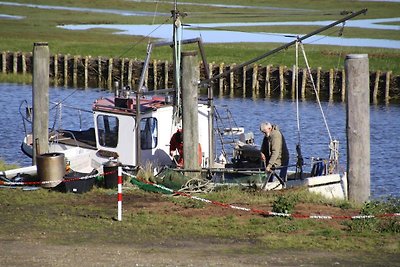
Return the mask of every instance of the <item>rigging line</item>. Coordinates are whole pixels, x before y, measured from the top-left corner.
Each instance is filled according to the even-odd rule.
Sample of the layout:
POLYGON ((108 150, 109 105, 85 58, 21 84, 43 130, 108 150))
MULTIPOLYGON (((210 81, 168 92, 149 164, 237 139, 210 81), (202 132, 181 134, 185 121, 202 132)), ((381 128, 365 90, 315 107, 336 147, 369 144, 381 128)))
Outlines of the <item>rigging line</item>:
MULTIPOLYGON (((156 5, 155 10, 153 16, 152 25, 154 25, 157 12, 158 8, 158 5, 159 1, 156 1, 156 5)), ((151 40, 149 36, 148 40, 148 44, 149 44, 151 40)))
POLYGON ((295 43, 296 52, 296 56, 295 75, 295 79, 296 85, 295 83, 296 97, 296 114, 297 124, 298 140, 298 144, 302 143, 301 142, 300 135, 300 126, 299 107, 299 99, 298 80, 298 67, 299 63, 298 58, 298 52, 299 41, 295 43))
MULTIPOLYGON (((342 22, 342 27, 339 29, 334 30, 328 33, 327 34, 327 35, 317 39, 311 42, 308 43, 311 44, 328 37, 338 33, 338 36, 341 37, 343 36, 344 27, 346 22, 344 22, 346 21, 342 22)), ((341 59, 341 55, 344 49, 342 45, 339 54, 337 66, 334 73, 333 86, 334 88, 336 83, 338 77, 338 73, 340 61, 341 59)))
MULTIPOLYGON (((143 42, 143 40, 147 39, 150 35, 168 22, 171 18, 169 16, 164 22, 159 25, 149 33, 145 36, 144 36, 135 42, 132 46, 127 49, 122 53, 117 57, 120 58, 121 58, 134 48, 139 44, 143 42)), ((97 69, 89 65, 88 68, 89 69, 90 69, 95 73, 98 75, 99 75, 99 73, 97 69)), ((84 66, 83 61, 79 61, 78 65, 79 63, 83 68, 84 66)), ((114 77, 115 80, 119 81, 119 77, 114 77)), ((105 78, 105 74, 101 74, 102 78, 105 78)), ((106 62, 106 60, 102 60, 102 62, 106 62)))
POLYGON ((331 36, 332 35, 333 35, 338 32, 340 32, 340 28, 339 30, 334 30, 330 32, 329 32, 325 35, 324 35, 319 38, 312 41, 308 42, 308 44, 312 44, 318 41, 331 36))
POLYGON ((149 38, 150 35, 164 25, 172 18, 170 17, 168 17, 164 22, 159 25, 145 36, 144 36, 135 42, 132 46, 122 53, 119 57, 121 57, 128 53, 128 52, 134 48, 144 40, 148 38, 149 38))
MULTIPOLYGON (((267 35, 272 36, 276 36, 283 37, 281 36, 288 37, 293 37, 293 35, 287 35, 270 33, 262 32, 252 32, 243 30, 233 29, 228 29, 233 27, 222 28, 220 27, 215 27, 197 26, 192 26, 189 24, 183 24, 183 26, 187 27, 187 26, 194 30, 202 30, 200 29, 207 30, 217 30, 224 31, 235 32, 250 33, 267 35)), ((252 27, 254 26, 249 26, 252 27)))
POLYGON ((287 17, 291 15, 294 17, 302 17, 305 15, 303 14, 287 14, 265 13, 255 13, 257 14, 251 13, 231 13, 211 12, 197 13, 187 12, 188 15, 193 18, 200 18, 198 17, 205 18, 212 18, 216 16, 218 16, 226 18, 231 18, 229 17, 236 18, 238 17, 243 18, 260 18, 271 17, 275 17, 280 18, 278 17, 286 16, 287 17))
POLYGON ((56 108, 66 100, 74 94, 80 89, 78 88, 72 91, 74 92, 71 93, 63 99, 55 104, 52 108, 49 109, 52 110, 55 108, 56 108))
POLYGON ((325 115, 323 110, 322 107, 319 97, 311 71, 308 61, 303 44, 299 39, 300 46, 302 50, 303 55, 307 68, 308 74, 309 72, 310 77, 316 97, 323 119, 325 125, 329 136, 330 142, 334 141, 333 140, 329 129, 325 115))

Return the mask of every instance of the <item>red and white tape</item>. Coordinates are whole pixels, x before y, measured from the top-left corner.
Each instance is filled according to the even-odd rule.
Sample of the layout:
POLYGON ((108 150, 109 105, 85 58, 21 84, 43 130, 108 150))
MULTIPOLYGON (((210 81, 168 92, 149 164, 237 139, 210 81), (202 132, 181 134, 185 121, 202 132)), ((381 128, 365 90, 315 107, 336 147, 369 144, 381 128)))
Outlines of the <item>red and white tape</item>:
MULTIPOLYGON (((283 213, 279 213, 275 212, 243 207, 238 206, 210 200, 196 196, 192 196, 192 195, 174 190, 158 184, 142 180, 141 181, 154 186, 155 187, 168 191, 174 194, 184 196, 192 199, 211 204, 223 207, 228 208, 254 213, 266 216, 290 217, 294 218, 305 219, 320 219, 322 220, 339 219, 343 220, 348 219, 359 219, 378 218, 399 217, 400 213, 385 214, 373 215, 358 215, 354 216, 344 215, 339 216, 337 215, 311 215, 283 213)), ((132 177, 136 179, 138 178, 123 171, 124 174, 132 177)))
POLYGON ((57 180, 41 181, 21 182, 16 182, 0 181, 0 185, 13 186, 35 185, 41 185, 57 183, 64 182, 71 182, 73 181, 90 179, 103 175, 101 174, 93 174, 95 175, 90 175, 82 177, 74 177, 63 180, 57 180))

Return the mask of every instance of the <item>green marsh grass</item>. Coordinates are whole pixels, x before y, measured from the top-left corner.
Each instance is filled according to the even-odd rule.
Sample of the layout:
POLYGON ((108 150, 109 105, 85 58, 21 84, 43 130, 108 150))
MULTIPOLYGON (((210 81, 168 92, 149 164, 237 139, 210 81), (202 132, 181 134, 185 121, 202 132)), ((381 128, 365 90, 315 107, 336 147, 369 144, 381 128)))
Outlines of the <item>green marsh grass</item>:
MULTIPOLYGON (((33 42, 45 41, 49 43, 51 53, 113 57, 125 57, 142 60, 145 56, 148 39, 141 36, 129 36, 113 34, 115 30, 96 29, 84 31, 71 31, 58 28, 56 25, 75 24, 144 24, 171 23, 169 17, 139 17, 60 10, 35 9, 26 7, 1 6, 2 13, 6 14, 24 16, 23 20, 10 20, 2 19, 0 46, 0 51, 20 51, 27 52, 32 51, 33 42)), ((213 7, 178 5, 180 11, 187 12, 188 16, 183 19, 184 23, 223 22, 252 21, 334 20, 340 18, 339 13, 344 10, 359 10, 363 8, 368 8, 367 16, 361 15, 357 19, 398 17, 399 3, 383 3, 327 0, 322 2, 301 0, 296 2, 298 6, 306 10, 293 12, 285 10, 252 10, 253 16, 239 16, 228 12, 222 8, 213 7)), ((400 74, 400 53, 398 49, 386 49, 306 45, 306 50, 312 68, 322 67, 325 71, 331 68, 343 68, 343 61, 346 54, 351 53, 369 53, 371 71, 379 70, 383 71, 392 70, 394 74, 400 74)), ((206 44, 205 49, 208 61, 218 63, 223 62, 227 64, 244 62, 279 46, 281 44, 243 44, 206 44)), ((35 4, 111 9, 118 9, 130 11, 137 10, 155 12, 155 3, 114 0, 111 7, 109 1, 82 1, 72 0, 67 2, 58 0, 54 1, 39 0, 35 4)), ((362 37, 400 40, 399 31, 361 29, 345 27, 344 32, 344 37, 362 37)), ((259 62, 261 64, 285 65, 291 67, 294 63, 294 47, 259 62)), ((318 27, 286 27, 261 27, 267 32, 290 32, 296 34, 305 34, 318 27)), ((288 0, 280 1, 267 1, 255 0, 245 4, 254 6, 293 7, 293 2, 288 0)), ((161 60, 170 60, 170 49, 155 51, 154 58, 161 60)), ((157 6, 157 12, 169 13, 173 5, 161 2, 157 6)), ((244 5, 239 1, 199 1, 204 2, 244 5)), ((247 8, 234 10, 240 13, 249 13, 247 8)), ((338 29, 327 31, 333 35, 337 35, 338 29)), ((241 29, 256 31, 262 28, 248 28, 241 29)))

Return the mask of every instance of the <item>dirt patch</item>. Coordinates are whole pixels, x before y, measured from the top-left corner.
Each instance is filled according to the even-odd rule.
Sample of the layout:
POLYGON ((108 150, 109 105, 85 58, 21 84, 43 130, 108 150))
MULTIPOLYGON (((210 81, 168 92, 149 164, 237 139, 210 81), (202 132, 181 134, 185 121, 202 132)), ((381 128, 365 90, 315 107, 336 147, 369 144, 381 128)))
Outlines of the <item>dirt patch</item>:
POLYGON ((202 241, 175 241, 165 244, 130 245, 90 244, 71 246, 49 245, 36 241, 7 241, 0 241, 2 249, 0 253, 2 260, 2 266, 80 266, 84 264, 90 266, 400 266, 395 256, 375 257, 366 254, 348 253, 337 253, 320 251, 286 250, 264 250, 258 253, 242 253, 247 249, 251 249, 251 244, 238 242, 234 243, 221 243, 202 241))

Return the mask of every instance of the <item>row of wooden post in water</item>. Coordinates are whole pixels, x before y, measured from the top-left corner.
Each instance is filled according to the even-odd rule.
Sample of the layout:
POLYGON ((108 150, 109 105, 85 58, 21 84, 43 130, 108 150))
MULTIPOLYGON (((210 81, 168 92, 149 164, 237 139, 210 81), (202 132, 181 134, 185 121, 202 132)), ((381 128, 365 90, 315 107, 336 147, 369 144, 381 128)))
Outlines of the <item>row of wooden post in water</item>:
MULTIPOLYGON (((55 54, 50 57, 50 77, 54 86, 62 86, 104 88, 111 89, 114 81, 119 81, 123 85, 129 85, 134 89, 139 80, 143 65, 143 61, 124 58, 109 58, 101 57, 61 55, 55 54)), ((296 92, 295 67, 277 66, 268 65, 263 66, 255 64, 232 72, 226 76, 216 80, 212 83, 214 94, 220 96, 266 98, 271 97, 294 98, 296 92)), ((300 97, 305 99, 316 98, 316 93, 320 99, 344 101, 346 97, 345 73, 343 69, 331 69, 325 72, 320 67, 311 70, 312 80, 306 68, 298 69, 298 92, 300 97), (315 86, 315 91, 312 83, 313 79, 315 86)), ((400 75, 393 76, 391 71, 383 72, 382 71, 370 72, 370 94, 372 102, 398 100, 400 95, 400 75)), ((150 65, 145 80, 145 86, 155 89, 172 88, 173 71, 171 62, 165 61, 153 60, 150 65)), ((12 52, 2 52, 0 59, 1 73, 32 74, 32 53, 12 52)), ((235 64, 230 65, 210 63, 209 68, 213 76, 235 67, 235 64)), ((201 78, 205 78, 205 71, 200 63, 201 78)))

